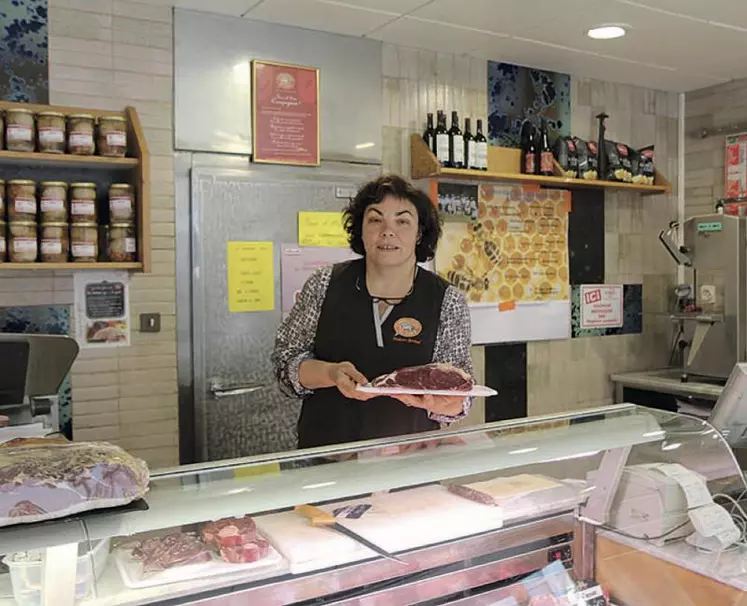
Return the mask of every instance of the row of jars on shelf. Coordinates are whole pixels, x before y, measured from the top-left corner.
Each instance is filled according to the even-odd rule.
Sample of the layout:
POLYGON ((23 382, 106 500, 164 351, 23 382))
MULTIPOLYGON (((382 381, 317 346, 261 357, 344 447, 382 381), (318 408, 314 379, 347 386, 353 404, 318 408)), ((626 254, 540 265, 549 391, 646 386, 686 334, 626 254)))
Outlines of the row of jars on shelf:
MULTIPOLYGON (((98 222, 97 193, 96 184, 83 182, 68 183, 60 181, 47 181, 36 184, 33 180, 17 179, 7 181, 7 188, 3 187, 5 183, 0 179, 0 221, 5 217, 7 208, 7 220, 11 222, 28 221, 37 222, 37 215, 42 223, 94 223, 98 222)), ((135 203, 132 185, 125 183, 113 183, 108 190, 109 220, 113 223, 134 223, 135 215, 135 203)))
POLYGON ((98 223, 77 223, 53 222, 38 224, 32 221, 20 221, 5 223, 0 221, 0 263, 8 260, 14 263, 33 263, 38 261, 49 263, 84 262, 97 262, 101 260, 100 250, 106 250, 105 260, 111 262, 133 262, 137 260, 137 238, 134 224, 128 223, 113 223, 100 229, 98 223))
POLYGON ((8 150, 20 152, 37 152, 60 154, 66 153, 85 156, 97 154, 108 157, 124 157, 127 152, 127 136, 126 119, 119 115, 102 116, 97 119, 91 114, 74 114, 68 115, 53 111, 34 112, 24 108, 12 108, 0 113, 0 150, 4 147, 8 150))

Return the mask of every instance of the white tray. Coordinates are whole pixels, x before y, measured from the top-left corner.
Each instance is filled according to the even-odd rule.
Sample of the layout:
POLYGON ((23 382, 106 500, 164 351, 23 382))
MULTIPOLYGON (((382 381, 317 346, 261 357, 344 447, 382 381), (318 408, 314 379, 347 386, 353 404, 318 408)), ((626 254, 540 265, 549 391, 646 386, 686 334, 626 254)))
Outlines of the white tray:
POLYGON ((271 545, 267 556, 255 562, 243 564, 236 564, 225 562, 216 555, 212 561, 173 567, 162 571, 150 573, 142 577, 142 563, 133 557, 130 549, 119 548, 114 551, 116 565, 126 587, 136 589, 181 582, 222 575, 240 575, 243 581, 254 581, 269 577, 288 570, 288 563, 271 545))
POLYGON ((397 388, 362 386, 357 386, 356 390, 366 393, 385 395, 402 395, 406 394, 413 395, 426 395, 464 397, 470 396, 483 397, 487 397, 497 395, 497 391, 486 386, 478 385, 474 385, 470 391, 428 390, 397 388))

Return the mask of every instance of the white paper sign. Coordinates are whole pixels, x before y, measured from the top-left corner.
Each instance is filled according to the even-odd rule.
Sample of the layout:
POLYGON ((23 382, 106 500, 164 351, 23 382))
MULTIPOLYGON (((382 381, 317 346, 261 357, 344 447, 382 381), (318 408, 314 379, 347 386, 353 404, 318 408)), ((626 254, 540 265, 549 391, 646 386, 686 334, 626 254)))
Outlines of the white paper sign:
POLYGON ((580 324, 582 329, 607 328, 623 327, 623 285, 582 285, 580 292, 581 319, 580 324))
POLYGON ((74 274, 74 306, 76 338, 81 348, 110 347, 118 347, 129 346, 130 342, 129 277, 127 272, 79 272, 74 274))

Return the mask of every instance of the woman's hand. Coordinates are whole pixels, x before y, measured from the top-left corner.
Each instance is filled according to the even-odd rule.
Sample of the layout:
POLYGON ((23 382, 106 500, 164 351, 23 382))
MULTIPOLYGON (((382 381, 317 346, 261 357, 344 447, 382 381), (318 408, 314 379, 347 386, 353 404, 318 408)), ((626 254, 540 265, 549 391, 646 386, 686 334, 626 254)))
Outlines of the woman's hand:
POLYGON ((434 414, 449 416, 456 416, 462 413, 463 410, 465 397, 461 396, 445 396, 423 395, 400 394, 391 396, 408 406, 420 408, 424 409, 434 414))
POLYGON ((331 382, 347 398, 364 401, 376 397, 376 394, 370 394, 361 392, 356 389, 357 385, 366 385, 368 382, 367 378, 357 370, 353 364, 349 362, 342 362, 340 363, 330 363, 328 366, 328 375, 331 382))

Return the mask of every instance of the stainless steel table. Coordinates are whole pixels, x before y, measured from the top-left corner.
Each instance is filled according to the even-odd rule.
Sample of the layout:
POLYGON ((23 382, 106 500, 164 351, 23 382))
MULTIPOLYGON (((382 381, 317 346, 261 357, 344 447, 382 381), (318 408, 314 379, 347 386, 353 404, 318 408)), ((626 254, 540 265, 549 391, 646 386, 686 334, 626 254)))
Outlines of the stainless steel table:
POLYGON ((695 398, 716 401, 719 397, 723 389, 723 385, 692 380, 685 382, 680 380, 681 370, 668 368, 655 370, 612 374, 610 378, 614 385, 614 395, 616 403, 624 402, 623 392, 625 388, 631 388, 659 393, 668 394, 685 398, 695 398))

